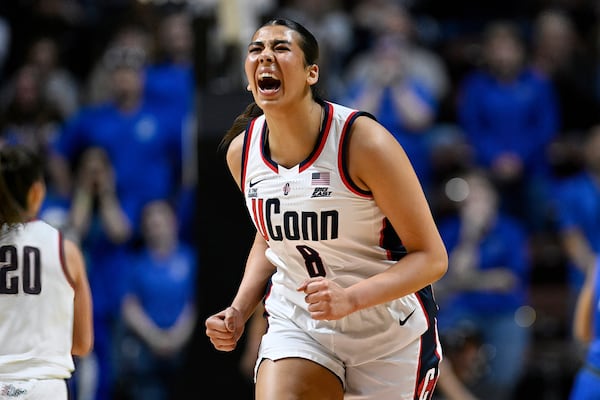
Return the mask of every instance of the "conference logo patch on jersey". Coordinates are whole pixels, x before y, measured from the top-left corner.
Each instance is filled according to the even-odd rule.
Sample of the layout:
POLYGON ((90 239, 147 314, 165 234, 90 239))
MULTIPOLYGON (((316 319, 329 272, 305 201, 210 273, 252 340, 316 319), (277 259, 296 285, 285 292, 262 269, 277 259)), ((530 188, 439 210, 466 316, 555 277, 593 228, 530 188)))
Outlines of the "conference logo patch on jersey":
POLYGON ((248 198, 254 198, 258 197, 258 193, 257 188, 249 188, 247 195, 248 198))
POLYGON ((317 198, 330 197, 332 193, 332 191, 330 191, 328 187, 316 187, 313 192, 311 196, 311 198, 317 198))

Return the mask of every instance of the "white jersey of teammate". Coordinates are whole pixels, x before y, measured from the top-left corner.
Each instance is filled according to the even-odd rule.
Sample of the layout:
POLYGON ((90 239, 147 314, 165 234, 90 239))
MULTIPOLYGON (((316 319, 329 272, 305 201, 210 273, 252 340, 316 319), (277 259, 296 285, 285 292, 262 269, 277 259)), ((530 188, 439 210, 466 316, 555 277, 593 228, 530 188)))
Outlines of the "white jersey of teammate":
MULTIPOLYGON (((318 321, 310 318, 304 298, 305 294, 296 290, 308 276, 323 276, 347 287, 385 270, 407 253, 391 225, 376 204, 371 193, 360 189, 351 180, 347 171, 346 149, 348 132, 358 116, 367 114, 328 102, 322 102, 325 111, 324 119, 316 146, 308 158, 289 170, 279 165, 269 157, 267 128, 264 115, 251 121, 246 131, 242 161, 242 188, 250 215, 258 231, 268 243, 267 258, 278 268, 272 278, 272 286, 264 304, 267 314, 279 314, 292 319, 294 323, 327 348, 341 356, 344 366, 357 365, 402 348, 417 339, 432 326, 437 309, 430 286, 418 292, 385 304, 358 311, 338 321, 318 321)), ((343 375, 343 369, 329 365, 339 375, 343 375)))
POLYGON ((62 379, 69 378, 74 368, 71 352, 72 340, 74 291, 65 265, 62 236, 59 231, 41 220, 35 220, 0 232, 0 381, 39 379, 62 379))

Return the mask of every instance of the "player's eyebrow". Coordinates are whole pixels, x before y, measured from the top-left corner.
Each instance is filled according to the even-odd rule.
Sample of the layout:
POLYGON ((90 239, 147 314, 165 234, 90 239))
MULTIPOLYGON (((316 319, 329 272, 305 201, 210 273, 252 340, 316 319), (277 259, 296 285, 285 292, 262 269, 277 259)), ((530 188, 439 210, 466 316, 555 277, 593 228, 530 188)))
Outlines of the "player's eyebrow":
MULTIPOLYGON (((282 39, 275 39, 270 41, 270 42, 273 48, 274 47, 280 44, 292 45, 291 41, 282 39)), ((255 46, 264 46, 265 44, 264 42, 260 41, 254 41, 250 43, 248 47, 255 46)))

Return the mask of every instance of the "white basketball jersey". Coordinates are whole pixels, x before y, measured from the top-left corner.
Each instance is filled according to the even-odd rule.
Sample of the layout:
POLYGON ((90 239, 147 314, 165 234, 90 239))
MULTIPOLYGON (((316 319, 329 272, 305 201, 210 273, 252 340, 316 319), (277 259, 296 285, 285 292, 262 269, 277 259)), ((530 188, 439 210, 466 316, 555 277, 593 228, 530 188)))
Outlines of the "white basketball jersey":
MULTIPOLYGON (((272 290, 303 309, 307 308, 303 293, 296 290, 308 276, 323 276, 347 287, 385 270, 407 253, 389 222, 375 203, 371 193, 360 189, 351 180, 347 170, 347 135, 356 117, 366 114, 333 103, 323 102, 325 117, 316 146, 307 159, 290 169, 280 166, 269 157, 267 137, 268 131, 264 115, 255 119, 248 125, 245 138, 241 181, 248 210, 258 231, 268 243, 267 257, 278 268, 272 279, 272 290)), ((404 327, 407 341, 416 338, 427 329, 429 317, 425 314, 435 308, 429 286, 425 302, 416 295, 409 295, 384 306, 398 326, 399 319, 404 327)), ((327 325, 327 321, 317 323, 327 325)))
POLYGON ((0 381, 36 379, 67 378, 71 376, 74 366, 71 354, 73 319, 74 289, 71 285, 64 261, 62 237, 59 231, 41 220, 36 220, 0 233, 0 381))

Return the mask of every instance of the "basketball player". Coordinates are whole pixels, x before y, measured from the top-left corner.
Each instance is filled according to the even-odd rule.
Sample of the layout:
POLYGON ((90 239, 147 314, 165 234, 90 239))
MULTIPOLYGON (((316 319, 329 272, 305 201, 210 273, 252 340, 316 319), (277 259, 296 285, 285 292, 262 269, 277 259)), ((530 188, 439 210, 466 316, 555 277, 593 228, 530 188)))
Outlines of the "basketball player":
POLYGON ((245 63, 245 71, 255 102, 236 120, 224 139, 230 171, 241 189, 257 233, 246 264, 244 276, 231 306, 205 320, 206 333, 217 350, 230 351, 235 348, 249 318, 263 297, 267 284, 271 282, 265 300, 268 328, 261 341, 255 373, 255 392, 257 400, 306 399, 369 399, 373 400, 430 399, 436 383, 441 352, 436 329, 436 306, 430 284, 442 277, 447 268, 447 255, 419 182, 404 151, 391 134, 367 114, 319 99, 311 90, 319 79, 318 45, 313 35, 300 25, 290 20, 277 19, 266 23, 252 37, 245 63))
POLYGON ((74 368, 73 355, 80 356, 86 355, 91 350, 93 343, 91 297, 82 254, 73 242, 63 239, 59 231, 36 217, 46 192, 41 159, 23 147, 5 147, 0 149, 0 367, 0 399, 27 400, 47 399, 66 400, 68 396, 66 379, 70 378, 74 368))
POLYGON ((597 260, 593 266, 589 267, 586 274, 586 278, 578 297, 573 324, 574 335, 581 343, 585 345, 587 350, 585 359, 583 364, 575 378, 569 399, 574 400, 592 400, 600 398, 600 323, 598 307, 600 303, 600 280, 598 275, 600 271, 599 265, 600 261, 597 260))

